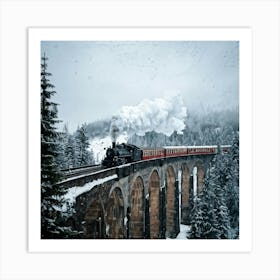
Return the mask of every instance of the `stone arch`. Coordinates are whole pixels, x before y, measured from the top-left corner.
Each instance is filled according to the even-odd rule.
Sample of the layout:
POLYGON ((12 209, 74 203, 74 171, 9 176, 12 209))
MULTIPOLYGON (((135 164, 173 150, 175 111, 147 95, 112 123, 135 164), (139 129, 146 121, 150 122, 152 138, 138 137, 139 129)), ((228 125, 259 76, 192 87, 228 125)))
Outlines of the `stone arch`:
POLYGON ((104 208, 102 203, 101 200, 96 198, 89 205, 89 206, 86 211, 85 216, 84 222, 83 226, 84 238, 88 238, 99 239, 105 238, 105 231, 104 212, 104 208))
POLYGON ((151 175, 149 179, 149 201, 150 205, 149 205, 150 229, 150 238, 153 239, 160 238, 160 219, 159 214, 160 200, 160 180, 158 172, 154 170, 151 175))
POLYGON ((131 205, 130 226, 130 237, 133 238, 139 238, 137 239, 143 238, 144 230, 144 186, 143 179, 139 176, 138 176, 132 185, 130 197, 131 201, 130 205, 131 205))
POLYGON ((175 172, 173 167, 172 166, 168 166, 167 171, 167 176, 166 180, 167 184, 166 189, 166 233, 167 237, 171 237, 172 238, 176 236, 176 216, 177 212, 175 207, 175 203, 176 195, 175 197, 176 189, 175 183, 176 181, 175 172))
POLYGON ((124 201, 121 189, 117 187, 111 191, 107 205, 106 210, 106 219, 107 223, 106 228, 106 234, 108 238, 113 239, 120 239, 125 238, 126 234, 125 235, 124 216, 124 201))
POLYGON ((190 173, 187 164, 183 164, 182 167, 181 186, 181 223, 186 224, 187 224, 189 215, 189 207, 190 189, 190 173))

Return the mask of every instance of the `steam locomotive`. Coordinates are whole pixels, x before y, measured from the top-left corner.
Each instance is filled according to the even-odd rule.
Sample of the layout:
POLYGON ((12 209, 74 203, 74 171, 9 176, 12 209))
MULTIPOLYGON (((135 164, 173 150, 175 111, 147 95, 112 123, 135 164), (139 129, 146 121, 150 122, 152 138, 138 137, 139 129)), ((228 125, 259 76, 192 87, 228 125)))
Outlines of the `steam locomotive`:
POLYGON ((113 141, 112 148, 108 148, 106 152, 106 156, 102 162, 102 166, 107 167, 107 168, 124 164, 138 161, 143 160, 148 160, 162 158, 182 156, 195 155, 212 154, 216 154, 220 151, 222 153, 228 153, 231 145, 225 145, 219 146, 215 145, 211 146, 166 146, 158 148, 140 148, 134 145, 122 143, 116 145, 113 141))
POLYGON ((142 159, 142 150, 136 146, 135 145, 122 143, 123 144, 117 144, 117 145, 113 142, 112 148, 108 148, 106 152, 106 156, 102 162, 102 165, 106 167, 111 167, 120 165, 132 162, 138 161, 142 159))

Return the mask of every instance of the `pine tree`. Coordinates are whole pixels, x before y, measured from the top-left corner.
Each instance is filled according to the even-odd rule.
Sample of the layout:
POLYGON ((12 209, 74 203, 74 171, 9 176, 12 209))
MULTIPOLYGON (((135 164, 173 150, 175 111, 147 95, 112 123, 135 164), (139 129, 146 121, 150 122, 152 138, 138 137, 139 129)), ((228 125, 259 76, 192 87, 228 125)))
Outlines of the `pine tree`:
POLYGON ((75 140, 73 136, 69 134, 67 137, 65 149, 64 154, 66 155, 64 156, 65 162, 65 168, 72 168, 76 166, 76 162, 75 145, 75 140))
POLYGON ((213 161, 213 166, 210 170, 211 178, 210 183, 210 187, 213 191, 215 193, 214 208, 216 212, 216 227, 218 230, 218 238, 224 239, 229 238, 230 223, 230 219, 228 209, 226 202, 226 186, 228 179, 228 171, 229 173, 228 162, 229 164, 228 156, 218 153, 215 157, 213 161))
POLYGON ((226 186, 226 192, 227 194, 226 201, 229 212, 231 226, 233 233, 233 238, 238 238, 239 234, 239 136, 237 132, 235 136, 234 136, 232 145, 229 154, 229 169, 228 180, 226 186))
POLYGON ((67 169, 72 168, 76 166, 76 162, 75 145, 75 139, 73 135, 69 133, 68 126, 65 124, 63 128, 63 132, 61 133, 60 134, 60 141, 59 139, 60 144, 60 148, 62 152, 60 156, 59 155, 59 160, 61 169, 67 169))
POLYGON ((207 189, 207 183, 204 188, 194 200, 194 206, 191 213, 191 228, 190 233, 188 238, 193 239, 216 239, 218 235, 218 231, 215 226, 216 224, 216 217, 214 208, 212 204, 215 196, 212 191, 208 187, 207 189))
POLYGON ((88 137, 86 134, 85 124, 82 127, 77 129, 76 134, 76 138, 75 136, 76 142, 76 162, 77 166, 82 166, 91 164, 93 160, 92 155, 89 151, 89 146, 90 146, 88 137))
POLYGON ((62 132, 58 132, 58 153, 57 160, 60 169, 66 169, 65 152, 67 142, 68 134, 68 129, 66 125, 64 125, 63 130, 62 132))
POLYGON ((61 235, 57 221, 60 217, 60 213, 57 209, 62 206, 61 196, 65 193, 59 188, 55 184, 62 179, 62 175, 59 170, 58 158, 59 152, 59 134, 56 127, 59 121, 57 117, 58 113, 57 108, 57 104, 50 100, 55 93, 54 87, 50 82, 48 78, 51 74, 47 72, 47 58, 44 54, 42 58, 41 71, 41 238, 54 238, 61 235))
POLYGON ((225 186, 227 178, 225 168, 226 157, 218 153, 213 160, 213 164, 207 172, 203 188, 197 199, 196 198, 194 207, 192 211, 191 226, 191 232, 189 238, 201 239, 226 239, 230 237, 229 233, 230 229, 230 220, 225 198, 226 193, 225 190, 225 186))
POLYGON ((212 188, 215 195, 213 206, 213 208, 215 212, 215 227, 217 230, 217 238, 221 239, 225 239, 229 238, 230 222, 230 220, 228 210, 225 199, 225 187, 222 187, 216 177, 216 181, 215 179, 211 181, 210 182, 210 188, 212 188))

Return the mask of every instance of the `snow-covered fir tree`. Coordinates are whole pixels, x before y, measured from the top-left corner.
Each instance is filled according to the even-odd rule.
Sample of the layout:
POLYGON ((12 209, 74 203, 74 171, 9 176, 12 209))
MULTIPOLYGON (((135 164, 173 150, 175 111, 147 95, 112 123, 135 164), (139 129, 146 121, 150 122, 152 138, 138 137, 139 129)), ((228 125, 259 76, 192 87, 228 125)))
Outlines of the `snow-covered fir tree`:
POLYGON ((41 71, 41 175, 42 185, 48 187, 61 179, 61 175, 57 164, 58 150, 58 140, 59 134, 57 131, 56 125, 59 121, 57 117, 57 104, 51 101, 51 97, 55 94, 54 87, 50 82, 48 78, 51 74, 47 72, 47 59, 44 54, 44 57, 42 58, 41 71))
POLYGON ((51 100, 55 92, 54 87, 50 82, 49 77, 51 74, 47 72, 47 58, 44 54, 42 58, 41 69, 41 239, 67 238, 76 236, 76 232, 74 232, 68 227, 64 227, 65 217, 61 210, 64 202, 62 198, 65 193, 66 192, 55 184, 62 179, 62 174, 60 173, 59 160, 60 147, 59 142, 60 135, 56 126, 59 122, 58 117, 57 104, 51 100))
POLYGON ((69 134, 68 133, 66 140, 66 145, 64 151, 64 165, 66 169, 75 167, 76 166, 76 162, 75 145, 75 139, 73 135, 69 134))
POLYGON ((63 130, 62 132, 57 132, 58 134, 58 152, 57 161, 59 165, 60 169, 64 169, 66 168, 65 161, 65 149, 67 141, 68 129, 66 125, 64 125, 63 130))
POLYGON ((214 189, 215 195, 213 207, 214 207, 216 217, 215 218, 215 227, 217 230, 217 238, 222 239, 226 239, 230 238, 230 219, 228 209, 226 204, 225 195, 226 195, 225 191, 225 187, 221 185, 222 184, 217 181, 213 180, 214 181, 210 181, 210 187, 214 189), (211 185, 212 183, 213 185, 212 187, 211 185))
POLYGON ((226 185, 226 201, 229 212, 231 226, 233 238, 239 238, 239 136, 236 132, 233 138, 233 142, 229 153, 228 160, 229 164, 228 179, 226 185))
POLYGON ((214 159, 211 167, 207 172, 203 188, 197 199, 195 200, 193 210, 192 208, 191 228, 191 232, 189 238, 200 239, 224 239, 231 238, 230 233, 230 221, 229 214, 226 202, 226 191, 227 171, 226 156, 219 154, 217 154, 214 159))
POLYGON ((214 200, 215 195, 210 189, 206 189, 207 183, 204 188, 194 200, 194 205, 192 209, 191 218, 191 229, 188 238, 193 239, 215 239, 218 235, 218 231, 215 226, 216 226, 216 217, 215 212, 212 201, 214 200))
POLYGON ((59 159, 61 160, 60 163, 61 169, 67 169, 75 167, 76 165, 75 143, 75 139, 73 135, 69 133, 68 126, 65 124, 63 128, 63 132, 61 133, 60 142, 60 146, 62 146, 61 150, 63 151, 61 158, 60 156, 59 159))
POLYGON ((90 146, 88 137, 86 134, 85 124, 82 127, 77 129, 75 139, 76 143, 75 145, 76 151, 75 149, 76 159, 76 166, 83 166, 87 165, 92 164, 93 160, 92 155, 89 150, 89 146, 90 146))

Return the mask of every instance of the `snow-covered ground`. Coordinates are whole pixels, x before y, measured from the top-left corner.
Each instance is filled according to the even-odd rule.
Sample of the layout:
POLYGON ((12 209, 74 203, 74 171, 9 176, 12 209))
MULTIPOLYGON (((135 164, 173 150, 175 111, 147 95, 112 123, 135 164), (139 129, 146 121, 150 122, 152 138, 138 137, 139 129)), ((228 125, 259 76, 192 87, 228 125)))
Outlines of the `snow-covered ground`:
MULTIPOLYGON (((90 141, 90 148, 92 151, 95 164, 100 164, 101 162, 104 158, 106 153, 106 150, 107 148, 112 146, 112 140, 110 136, 106 136, 108 137, 100 138, 95 138, 90 141)), ((124 135, 120 135, 117 139, 117 143, 126 143, 128 139, 128 135, 126 134, 122 134, 124 135)))
MULTIPOLYGON (((191 226, 187 225, 180 224, 180 231, 179 233, 175 239, 187 239, 187 237, 189 234, 191 226)), ((175 240, 172 238, 166 238, 168 239, 175 240)))
POLYGON ((176 238, 177 239, 187 239, 187 236, 190 230, 190 226, 186 225, 180 224, 180 232, 176 238))

